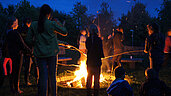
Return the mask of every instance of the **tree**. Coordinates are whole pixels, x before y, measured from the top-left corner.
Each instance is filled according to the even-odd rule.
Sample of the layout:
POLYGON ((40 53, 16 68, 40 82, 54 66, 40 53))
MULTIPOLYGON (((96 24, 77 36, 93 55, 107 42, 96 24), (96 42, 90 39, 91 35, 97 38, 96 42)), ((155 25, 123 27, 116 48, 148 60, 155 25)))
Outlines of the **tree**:
POLYGON ((168 28, 171 26, 171 1, 169 0, 164 0, 162 6, 161 5, 161 10, 159 12, 159 17, 158 17, 160 24, 161 32, 166 33, 168 28))
POLYGON ((101 36, 105 38, 107 38, 108 35, 112 33, 112 30, 113 28, 116 24, 116 20, 114 20, 113 16, 114 16, 112 11, 111 8, 110 8, 108 3, 104 2, 102 2, 101 7, 101 8, 98 13, 98 15, 95 22, 100 28, 101 30, 100 29, 101 33, 101 36))
POLYGON ((87 9, 88 10, 86 6, 81 4, 81 2, 77 2, 74 6, 74 10, 73 8, 71 13, 72 15, 74 20, 76 21, 77 25, 77 26, 80 30, 85 28, 88 23, 87 24, 88 17, 86 13, 87 9))
POLYGON ((133 39, 133 45, 139 46, 143 46, 144 44, 145 39, 147 35, 146 26, 152 19, 151 18, 146 10, 145 11, 146 6, 144 4, 137 2, 139 3, 134 4, 136 5, 132 7, 131 12, 130 11, 126 14, 128 15, 122 15, 121 19, 120 17, 121 25, 123 27, 124 31, 125 39, 124 43, 127 45, 132 45, 132 37, 133 39))
POLYGON ((79 33, 79 29, 75 26, 77 26, 77 24, 73 17, 70 15, 64 14, 66 13, 58 12, 56 9, 53 13, 53 18, 55 18, 59 19, 60 22, 64 22, 65 20, 65 26, 68 32, 68 36, 66 37, 65 37, 58 35, 58 39, 62 41, 64 41, 72 45, 77 46, 77 38, 79 33))
POLYGON ((15 14, 14 14, 19 20, 19 22, 20 26, 24 18, 29 17, 33 20, 32 21, 38 20, 39 12, 39 8, 35 8, 33 5, 31 6, 29 1, 23 0, 24 1, 19 1, 21 2, 17 4, 16 7, 17 8, 15 14))

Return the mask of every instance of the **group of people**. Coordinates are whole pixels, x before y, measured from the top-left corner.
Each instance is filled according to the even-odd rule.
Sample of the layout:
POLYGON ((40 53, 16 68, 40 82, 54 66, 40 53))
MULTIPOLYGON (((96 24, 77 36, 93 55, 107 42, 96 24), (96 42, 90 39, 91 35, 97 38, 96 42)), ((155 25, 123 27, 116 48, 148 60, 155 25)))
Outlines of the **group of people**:
MULTIPOLYGON (((30 18, 24 19, 24 25, 22 28, 18 28, 18 19, 14 17, 9 18, 8 28, 7 32, 6 41, 8 52, 5 57, 7 58, 11 58, 12 62, 12 72, 10 76, 10 87, 12 92, 22 93, 19 87, 20 78, 20 74, 21 70, 23 57, 24 57, 25 71, 25 79, 26 85, 32 85, 29 81, 29 76, 31 61, 38 63, 35 68, 36 72, 36 77, 38 81, 38 96, 46 96, 47 92, 47 84, 48 84, 50 91, 49 91, 52 96, 56 96, 56 69, 57 55, 59 51, 58 43, 57 38, 57 34, 67 34, 67 30, 60 22, 52 21, 50 19, 52 10, 49 5, 45 4, 40 8, 40 13, 38 21, 32 22, 30 18), (34 61, 34 58, 30 59, 33 53, 35 58, 36 56, 36 61, 34 61)), ((150 69, 147 69, 145 72, 147 79, 147 81, 141 86, 140 93, 141 96, 157 96, 159 95, 151 95, 154 94, 160 94, 159 96, 161 96, 169 94, 169 89, 163 81, 159 80, 159 71, 164 60, 164 51, 167 55, 166 62, 170 56, 171 46, 171 41, 170 34, 171 30, 168 31, 168 36, 165 42, 164 42, 164 38, 159 31, 159 26, 155 23, 150 23, 147 27, 149 35, 146 40, 144 52, 149 53, 150 69), (164 49, 164 45, 165 43, 165 51, 164 49)), ((87 69, 88 73, 86 86, 87 90, 87 96, 92 96, 91 88, 93 75, 94 75, 94 96, 99 96, 99 89, 100 85, 99 84, 102 61, 101 57, 104 58, 103 48, 103 44, 102 39, 98 35, 99 29, 96 24, 91 24, 89 28, 89 35, 87 38, 85 29, 81 31, 80 44, 79 48, 83 53, 87 53, 87 69)), ((131 87, 128 82, 124 80, 125 76, 125 71, 120 61, 121 59, 121 55, 116 55, 118 56, 113 57, 113 61, 115 74, 116 79, 115 79, 107 90, 107 94, 114 96, 133 96, 133 91, 131 87)), ((119 26, 116 33, 114 33, 107 38, 113 38, 114 46, 114 54, 119 54, 123 52, 124 45, 122 44, 123 40, 123 29, 119 26)), ((112 70, 109 66, 108 71, 112 70)))
POLYGON ((6 39, 3 45, 5 48, 3 49, 7 49, 4 53, 3 57, 12 59, 12 71, 10 75, 9 74, 11 92, 12 91, 14 93, 18 93, 19 94, 24 92, 20 90, 19 84, 20 82, 20 76, 22 65, 22 63, 24 63, 25 73, 25 77, 24 77, 26 85, 31 85, 30 80, 29 82, 29 77, 31 66, 31 62, 35 63, 36 77, 38 81, 38 96, 46 96, 47 92, 47 82, 48 80, 49 91, 52 96, 56 96, 56 66, 57 54, 59 51, 58 43, 56 34, 59 33, 66 34, 67 32, 66 28, 59 22, 48 20, 50 19, 52 10, 49 5, 45 4, 40 8, 40 13, 38 21, 34 21, 34 22, 29 18, 25 19, 22 27, 18 26, 18 20, 17 18, 13 16, 9 17, 8 25, 8 29, 6 35, 6 39), (36 62, 35 60, 36 57, 36 62))
MULTIPOLYGON (((159 72, 161 68, 163 63, 167 63, 170 57, 171 44, 170 41, 171 41, 170 34, 170 28, 168 31, 168 36, 165 40, 163 35, 159 32, 159 26, 155 23, 151 23, 147 25, 148 32, 148 36, 146 39, 145 44, 145 48, 144 52, 149 54, 150 68, 147 68, 145 72, 147 79, 142 85, 140 91, 140 95, 143 96, 162 96, 164 95, 169 96, 170 94, 170 90, 163 81, 159 80, 159 72), (156 94, 155 91, 159 91, 156 94), (165 53, 166 56, 164 56, 164 51, 165 53)), ((94 74, 94 96, 98 96, 99 84, 100 75, 102 62, 101 58, 104 58, 103 49, 102 39, 98 35, 98 28, 95 24, 91 24, 89 29, 90 35, 85 41, 84 37, 85 47, 87 51, 87 70, 88 72, 86 88, 87 86, 87 96, 91 96, 92 92, 91 94, 90 88, 91 90, 92 77, 94 74)), ((116 78, 110 86, 107 91, 107 93, 113 96, 133 96, 133 92, 132 89, 129 84, 125 79, 124 81, 125 73, 121 60, 122 55, 117 55, 113 57, 113 69, 115 69, 115 76, 116 78)), ((114 54, 119 54, 123 52, 124 51, 123 38, 123 30, 124 29, 119 26, 117 30, 118 31, 113 34, 113 36, 109 36, 109 39, 113 37, 114 49, 114 54)), ((111 69, 109 66, 109 73, 111 69)))

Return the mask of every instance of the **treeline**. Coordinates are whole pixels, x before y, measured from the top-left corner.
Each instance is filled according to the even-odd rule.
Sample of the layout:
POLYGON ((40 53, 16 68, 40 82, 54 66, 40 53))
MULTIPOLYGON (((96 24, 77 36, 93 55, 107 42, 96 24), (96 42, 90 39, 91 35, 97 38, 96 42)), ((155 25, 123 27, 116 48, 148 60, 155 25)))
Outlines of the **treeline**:
MULTIPOLYGON (((62 22, 66 21, 65 22, 65 26, 70 34, 68 36, 64 38, 59 35, 58 36, 59 40, 64 41, 72 45, 77 46, 78 46, 77 41, 78 38, 80 33, 78 32, 82 29, 86 29, 88 32, 88 26, 92 23, 93 19, 95 23, 100 26, 101 35, 106 39, 108 35, 112 34, 112 29, 116 29, 116 25, 120 25, 123 27, 124 31, 125 40, 124 41, 125 45, 132 45, 132 43, 136 46, 142 46, 144 45, 144 41, 147 35, 146 25, 150 22, 152 21, 156 22, 160 25, 161 29, 161 32, 166 33, 167 29, 171 26, 171 1, 167 0, 164 0, 160 10, 156 9, 158 13, 158 17, 154 18, 149 15, 144 4, 137 2, 127 14, 123 14, 121 18, 120 16, 119 22, 120 20, 120 24, 117 24, 115 17, 114 19, 115 14, 112 11, 108 3, 104 2, 101 4, 100 8, 96 14, 97 15, 87 14, 88 9, 87 9, 86 5, 82 5, 81 2, 77 2, 74 6, 74 7, 69 14, 64 13, 57 10, 53 10, 52 17, 53 18, 57 18, 62 22)), ((30 1, 23 0, 18 3, 19 4, 13 5, 9 5, 8 8, 3 8, 2 4, 0 2, 0 35, 1 41, 4 40, 5 36, 5 32, 7 24, 7 20, 10 15, 15 15, 19 20, 19 25, 22 26, 23 19, 26 17, 29 17, 34 21, 38 20, 39 12, 40 7, 36 7, 32 5, 30 5, 30 1)))

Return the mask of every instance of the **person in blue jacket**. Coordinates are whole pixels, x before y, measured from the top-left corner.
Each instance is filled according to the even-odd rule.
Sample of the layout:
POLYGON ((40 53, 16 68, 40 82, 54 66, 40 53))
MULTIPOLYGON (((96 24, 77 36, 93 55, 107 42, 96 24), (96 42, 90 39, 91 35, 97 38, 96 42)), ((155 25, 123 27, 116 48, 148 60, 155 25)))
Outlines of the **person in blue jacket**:
POLYGON ((133 91, 131 87, 127 81, 125 79, 124 81, 125 75, 125 71, 123 67, 117 66, 114 71, 115 71, 115 75, 116 79, 115 79, 107 90, 107 94, 110 96, 133 96, 133 91))

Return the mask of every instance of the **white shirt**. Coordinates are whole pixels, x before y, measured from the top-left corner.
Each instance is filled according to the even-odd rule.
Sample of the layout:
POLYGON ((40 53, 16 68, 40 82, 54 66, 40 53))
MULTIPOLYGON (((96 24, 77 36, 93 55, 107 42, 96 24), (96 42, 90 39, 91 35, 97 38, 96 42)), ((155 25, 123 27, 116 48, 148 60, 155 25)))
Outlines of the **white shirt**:
POLYGON ((86 36, 82 35, 80 37, 79 45, 79 49, 86 49, 86 45, 85 44, 86 40, 86 36))

